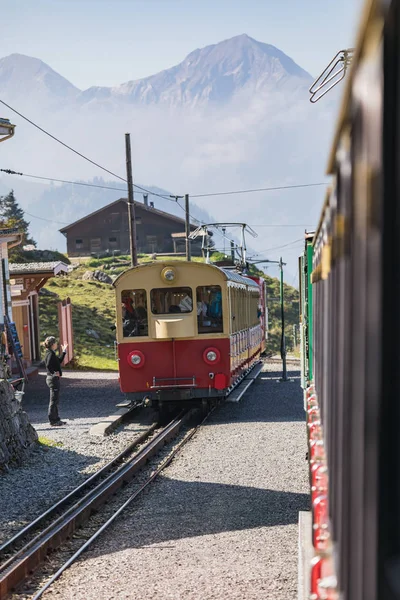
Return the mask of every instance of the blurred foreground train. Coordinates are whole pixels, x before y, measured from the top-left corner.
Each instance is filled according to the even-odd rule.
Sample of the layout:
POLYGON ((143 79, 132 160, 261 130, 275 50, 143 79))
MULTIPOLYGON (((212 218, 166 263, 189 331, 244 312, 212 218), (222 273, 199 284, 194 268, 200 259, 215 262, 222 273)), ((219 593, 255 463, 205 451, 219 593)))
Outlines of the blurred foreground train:
POLYGON ((165 410, 173 404, 203 404, 227 396, 259 360, 265 349, 267 326, 266 291, 265 281, 256 277, 245 276, 233 271, 208 264, 189 262, 169 261, 141 265, 128 270, 118 277, 114 284, 116 289, 118 361, 121 391, 132 401, 146 399, 146 404, 165 410))
POLYGON ((329 164, 332 181, 315 234, 306 236, 304 253, 300 260, 303 388, 305 395, 312 507, 312 538, 315 555, 312 562, 310 598, 330 600, 400 600, 400 212, 400 1, 373 0, 366 7, 329 164))

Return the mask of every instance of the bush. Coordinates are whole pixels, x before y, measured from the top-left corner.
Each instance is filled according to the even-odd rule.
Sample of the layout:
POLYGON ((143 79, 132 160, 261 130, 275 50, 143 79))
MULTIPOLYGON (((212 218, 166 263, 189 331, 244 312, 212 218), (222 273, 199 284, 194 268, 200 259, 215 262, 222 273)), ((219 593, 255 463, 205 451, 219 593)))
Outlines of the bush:
POLYGON ((10 257, 10 262, 15 263, 30 263, 53 262, 58 262, 60 261, 66 264, 70 264, 70 260, 66 255, 61 253, 56 250, 36 250, 38 249, 27 251, 28 250, 23 250, 21 246, 16 246, 18 247, 13 248, 10 257))

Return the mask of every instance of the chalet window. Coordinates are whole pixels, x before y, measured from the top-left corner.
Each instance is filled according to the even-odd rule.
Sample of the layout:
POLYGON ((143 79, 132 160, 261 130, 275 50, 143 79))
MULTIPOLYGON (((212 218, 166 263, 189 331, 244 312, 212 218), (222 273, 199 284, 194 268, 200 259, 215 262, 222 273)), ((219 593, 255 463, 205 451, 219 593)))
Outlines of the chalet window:
POLYGON ((120 231, 120 227, 121 215, 120 213, 112 213, 111 216, 111 228, 112 232, 118 232, 120 231))
POLYGON ((75 242, 76 249, 82 249, 83 245, 83 240, 81 239, 76 239, 75 242))
POLYGON ((151 235, 147 235, 146 238, 146 243, 148 251, 152 253, 157 251, 157 247, 158 245, 157 240, 157 236, 151 235))
POLYGON ((110 246, 116 246, 117 244, 117 238, 115 237, 109 237, 109 242, 110 246))
POLYGON ((101 238, 91 238, 90 242, 90 246, 91 252, 97 252, 101 250, 101 238))

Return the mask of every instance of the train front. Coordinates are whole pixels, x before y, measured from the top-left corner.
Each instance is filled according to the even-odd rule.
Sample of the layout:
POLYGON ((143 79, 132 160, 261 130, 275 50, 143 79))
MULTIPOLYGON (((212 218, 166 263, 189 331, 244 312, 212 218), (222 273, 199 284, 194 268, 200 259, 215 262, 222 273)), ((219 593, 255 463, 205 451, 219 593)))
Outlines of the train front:
POLYGON ((158 262, 132 268, 121 275, 115 282, 116 295, 118 359, 121 391, 131 400, 141 400, 145 397, 148 404, 158 407, 165 403, 200 400, 206 398, 217 398, 223 396, 230 383, 230 368, 229 309, 227 300, 225 276, 221 270, 210 265, 175 261, 167 263, 158 262))

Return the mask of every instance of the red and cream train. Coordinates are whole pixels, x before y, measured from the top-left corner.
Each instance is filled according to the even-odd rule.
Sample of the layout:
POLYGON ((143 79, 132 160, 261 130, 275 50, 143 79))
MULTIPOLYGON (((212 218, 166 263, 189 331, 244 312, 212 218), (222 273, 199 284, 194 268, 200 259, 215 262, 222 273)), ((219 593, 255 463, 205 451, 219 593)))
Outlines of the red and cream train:
POLYGON ((227 396, 257 362, 264 351, 267 332, 266 286, 263 279, 242 275, 234 271, 203 263, 176 262, 155 262, 132 268, 120 275, 115 282, 117 314, 117 342, 121 391, 132 401, 147 399, 147 403, 160 408, 164 403, 204 401, 227 396))

